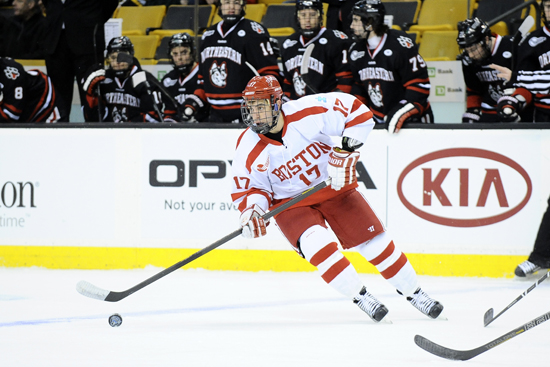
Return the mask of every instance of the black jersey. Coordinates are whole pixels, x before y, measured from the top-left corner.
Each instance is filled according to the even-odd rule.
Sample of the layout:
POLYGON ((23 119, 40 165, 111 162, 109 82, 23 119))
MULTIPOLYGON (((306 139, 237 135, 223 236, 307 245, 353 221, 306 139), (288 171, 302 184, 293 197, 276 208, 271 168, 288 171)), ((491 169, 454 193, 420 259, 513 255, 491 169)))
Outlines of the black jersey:
POLYGON ((55 107, 55 92, 49 77, 39 70, 30 70, 27 72, 22 65, 10 58, 4 57, 0 59, 0 92, 3 96, 0 100, 0 122, 54 122, 58 120, 59 116, 55 107))
POLYGON ((205 31, 202 37, 200 56, 198 82, 198 89, 194 93, 211 106, 210 117, 210 122, 237 122, 242 120, 240 109, 242 98, 242 93, 248 82, 255 74, 251 67, 255 69, 260 75, 273 75, 280 81, 281 78, 276 56, 270 42, 267 30, 259 23, 243 18, 225 32, 222 21, 212 26, 205 31))
POLYGON ((281 48, 281 55, 284 78, 283 90, 286 96, 291 99, 297 99, 305 95, 314 94, 312 90, 306 87, 300 73, 303 55, 306 48, 311 44, 315 45, 309 61, 308 70, 309 81, 314 90, 323 93, 339 90, 350 94, 353 81, 349 67, 347 50, 351 44, 346 34, 337 30, 329 30, 323 27, 316 36, 309 40, 305 39, 299 32, 293 34, 284 41, 281 48))
POLYGON ((87 95, 87 103, 84 107, 84 113, 87 121, 99 121, 98 104, 102 110, 102 121, 119 123, 126 122, 177 122, 177 108, 174 102, 166 93, 161 91, 157 81, 153 75, 141 69, 135 58, 134 63, 127 78, 121 79, 115 76, 115 70, 107 69, 105 73, 105 79, 100 82, 100 90, 101 104, 98 97, 87 95), (138 76, 145 76, 149 86, 147 87, 144 82, 133 85, 138 76), (157 108, 161 113, 161 117, 157 112, 157 108))
POLYGON ((431 112, 428 100, 430 89, 430 83, 427 70, 427 66, 423 58, 419 55, 417 46, 405 32, 391 29, 383 35, 377 47, 372 50, 368 48, 367 40, 363 39, 352 44, 349 51, 349 63, 355 83, 352 88, 352 93, 364 102, 373 112, 376 122, 382 123, 384 116, 400 103, 409 102, 414 104, 420 112, 421 116, 431 112))
POLYGON ((535 121, 540 122, 546 122, 550 121, 550 31, 547 27, 543 27, 532 32, 524 42, 519 46, 516 65, 513 71, 512 80, 515 80, 514 86, 517 87, 515 94, 522 94, 528 102, 534 101, 535 113, 535 121))
POLYGON ((480 109, 482 114, 479 122, 498 122, 497 109, 497 102, 504 94, 506 80, 497 76, 499 72, 489 67, 490 64, 494 64, 509 68, 511 67, 512 57, 512 47, 513 39, 509 36, 505 36, 495 35, 494 44, 491 54, 491 56, 479 63, 475 62, 467 56, 462 56, 462 66, 463 74, 466 86, 467 104, 468 109, 473 108, 480 109))
POLYGON ((169 94, 174 98, 177 103, 179 114, 182 115, 184 107, 184 103, 187 98, 192 98, 196 101, 200 108, 196 115, 194 116, 197 121, 202 122, 206 120, 208 116, 208 106, 200 99, 195 97, 194 93, 197 88, 198 72, 198 64, 196 64, 187 76, 182 76, 177 69, 173 69, 164 76, 162 80, 162 84, 169 94))

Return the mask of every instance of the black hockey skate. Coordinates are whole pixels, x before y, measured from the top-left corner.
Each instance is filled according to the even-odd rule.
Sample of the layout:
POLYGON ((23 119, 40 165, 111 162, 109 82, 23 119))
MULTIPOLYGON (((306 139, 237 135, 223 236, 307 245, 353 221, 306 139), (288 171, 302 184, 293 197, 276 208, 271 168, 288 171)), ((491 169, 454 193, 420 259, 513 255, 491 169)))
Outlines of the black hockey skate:
POLYGON ((366 313, 372 320, 376 322, 380 322, 386 315, 390 311, 381 303, 363 287, 357 296, 354 298, 353 302, 366 313))
POLYGON ((526 260, 517 266, 515 270, 515 275, 519 277, 525 277, 534 273, 541 269, 541 267, 533 263, 528 260, 526 260))
MULTIPOLYGON (((416 308, 426 315, 433 319, 435 319, 440 315, 444 308, 442 304, 435 300, 430 298, 426 293, 421 290, 419 287, 412 296, 407 297, 407 300, 416 308)), ((398 291, 398 293, 402 293, 398 291)))

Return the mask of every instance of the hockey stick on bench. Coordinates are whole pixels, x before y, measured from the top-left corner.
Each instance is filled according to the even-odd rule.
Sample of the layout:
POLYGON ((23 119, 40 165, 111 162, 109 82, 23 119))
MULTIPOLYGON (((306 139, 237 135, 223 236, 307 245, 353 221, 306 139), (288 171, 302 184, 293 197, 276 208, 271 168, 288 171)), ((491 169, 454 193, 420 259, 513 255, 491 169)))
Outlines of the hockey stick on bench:
POLYGON ((530 292, 546 279, 550 276, 550 270, 544 275, 536 282, 506 307, 498 314, 493 318, 493 308, 489 308, 484 315, 484 326, 487 326, 497 318, 523 298, 530 292))
POLYGON ((302 79, 306 85, 314 94, 318 94, 319 93, 315 88, 311 86, 309 75, 309 61, 315 45, 314 43, 311 43, 306 49, 302 58, 302 62, 300 70, 300 72, 302 79))
MULTIPOLYGON (((119 292, 106 290, 98 287, 86 281, 81 281, 77 283, 76 290, 81 294, 87 297, 97 299, 102 301, 115 302, 119 301, 129 296, 139 290, 169 274, 200 257, 238 236, 242 234, 242 227, 236 230, 201 250, 196 252, 187 258, 169 267, 140 283, 124 291, 119 292)), ((283 204, 274 208, 263 215, 264 220, 271 218, 289 208, 318 191, 330 185, 332 179, 328 179, 320 183, 283 204)))
POLYGON ((414 338, 415 343, 421 348, 430 353, 445 359, 456 360, 468 360, 477 356, 535 327, 550 319, 550 311, 540 316, 517 328, 512 330, 488 343, 474 349, 468 350, 457 350, 444 347, 433 342, 417 334, 414 338))

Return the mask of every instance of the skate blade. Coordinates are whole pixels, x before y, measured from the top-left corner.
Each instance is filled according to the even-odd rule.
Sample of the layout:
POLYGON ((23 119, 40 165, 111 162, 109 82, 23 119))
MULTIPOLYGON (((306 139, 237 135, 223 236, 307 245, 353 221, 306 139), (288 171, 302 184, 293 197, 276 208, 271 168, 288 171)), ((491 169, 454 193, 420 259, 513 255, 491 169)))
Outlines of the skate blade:
POLYGON ((432 320, 448 321, 448 318, 445 312, 445 310, 443 310, 439 316, 435 319, 432 320))
POLYGON ((387 316, 383 318, 379 323, 392 324, 394 323, 392 322, 387 316))

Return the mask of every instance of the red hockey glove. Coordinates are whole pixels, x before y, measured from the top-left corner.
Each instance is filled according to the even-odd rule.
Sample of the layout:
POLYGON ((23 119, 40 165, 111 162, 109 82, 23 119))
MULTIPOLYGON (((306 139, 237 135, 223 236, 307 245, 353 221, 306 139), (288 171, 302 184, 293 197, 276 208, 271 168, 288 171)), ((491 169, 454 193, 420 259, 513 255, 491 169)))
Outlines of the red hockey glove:
POLYGON ((93 96, 97 95, 97 88, 98 83, 104 80, 105 80, 105 70, 103 69, 98 69, 100 70, 96 70, 89 74, 83 84, 83 89, 88 95, 93 96))
POLYGON ((245 209, 241 214, 240 219, 240 224, 242 228, 242 237, 249 239, 258 238, 266 235, 266 228, 269 223, 269 220, 265 221, 261 216, 265 214, 265 211, 261 209, 258 205, 255 204, 245 209))
POLYGON ((346 185, 348 185, 356 181, 356 169, 355 167, 358 161, 360 155, 359 151, 350 152, 342 150, 337 147, 333 147, 333 149, 329 156, 328 165, 328 173, 332 180, 331 185, 332 189, 339 190, 346 185))
POLYGON ((412 103, 406 103, 404 104, 400 103, 387 114, 384 118, 387 125, 387 128, 390 133, 397 133, 401 128, 407 119, 420 113, 419 109, 412 103))

